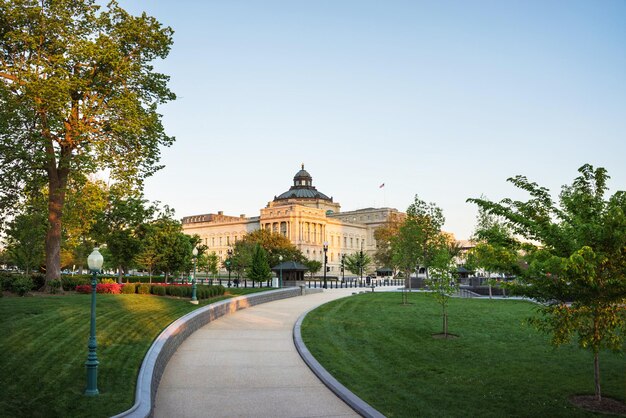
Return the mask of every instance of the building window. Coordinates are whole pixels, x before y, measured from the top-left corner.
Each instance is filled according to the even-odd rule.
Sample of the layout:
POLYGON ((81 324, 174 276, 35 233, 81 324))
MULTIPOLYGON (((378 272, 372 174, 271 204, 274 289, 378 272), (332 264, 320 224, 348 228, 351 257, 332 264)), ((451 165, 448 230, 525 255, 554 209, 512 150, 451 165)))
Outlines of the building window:
POLYGON ((351 236, 350 241, 350 247, 353 248, 353 239, 351 236))
POLYGON ((230 236, 227 236, 226 239, 226 243, 228 247, 230 244, 230 236))
POLYGON ((345 249, 347 246, 347 237, 344 237, 344 241, 343 246, 345 249))

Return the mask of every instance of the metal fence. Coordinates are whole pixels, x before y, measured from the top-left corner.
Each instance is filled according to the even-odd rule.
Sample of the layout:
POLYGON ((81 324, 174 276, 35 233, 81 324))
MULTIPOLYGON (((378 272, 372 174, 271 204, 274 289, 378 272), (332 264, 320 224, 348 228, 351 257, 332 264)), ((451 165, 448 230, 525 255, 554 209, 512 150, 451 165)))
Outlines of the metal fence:
MULTIPOLYGON (((326 280, 326 288, 332 289, 353 288, 367 288, 385 286, 405 286, 404 279, 365 279, 361 280, 357 278, 347 278, 343 280, 326 280)), ((272 280, 261 282, 256 282, 246 279, 232 279, 230 280, 222 278, 198 278, 195 283, 202 285, 221 285, 225 287, 257 288, 272 287, 272 280)), ((307 288, 324 288, 324 279, 316 279, 314 280, 306 280, 303 282, 307 288)), ((173 282, 178 283, 191 283, 191 280, 182 279, 178 278, 173 282)))

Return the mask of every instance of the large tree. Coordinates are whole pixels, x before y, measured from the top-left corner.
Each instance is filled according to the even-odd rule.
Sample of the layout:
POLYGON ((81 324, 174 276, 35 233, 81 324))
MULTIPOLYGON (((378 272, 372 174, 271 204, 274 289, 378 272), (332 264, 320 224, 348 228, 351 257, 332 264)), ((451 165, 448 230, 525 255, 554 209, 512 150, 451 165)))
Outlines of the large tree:
POLYGON ((155 71, 150 63, 155 59, 167 57, 172 41, 172 31, 147 15, 131 16, 112 0, 103 11, 93 0, 0 0, 0 208, 3 215, 26 193, 38 190, 46 183, 48 190, 48 229, 46 237, 46 282, 59 278, 62 220, 67 186, 71 176, 107 169, 113 180, 130 188, 140 188, 143 179, 158 170, 159 146, 168 146, 174 141, 164 133, 157 106, 176 97, 167 87, 168 77, 155 71))
POLYGON ((620 191, 606 199, 608 173, 602 168, 595 169, 587 164, 578 169, 580 174, 571 185, 563 186, 557 203, 553 201, 549 190, 520 175, 507 180, 530 195, 528 201, 518 201, 510 199, 494 202, 484 199, 469 199, 489 214, 500 216, 515 233, 537 245, 528 244, 526 249, 529 266, 515 290, 540 302, 541 317, 534 322, 541 328, 551 333, 553 343, 557 345, 567 342, 576 334, 579 345, 593 352, 595 391, 596 399, 601 400, 599 352, 603 349, 623 350, 626 309, 626 192, 620 191))

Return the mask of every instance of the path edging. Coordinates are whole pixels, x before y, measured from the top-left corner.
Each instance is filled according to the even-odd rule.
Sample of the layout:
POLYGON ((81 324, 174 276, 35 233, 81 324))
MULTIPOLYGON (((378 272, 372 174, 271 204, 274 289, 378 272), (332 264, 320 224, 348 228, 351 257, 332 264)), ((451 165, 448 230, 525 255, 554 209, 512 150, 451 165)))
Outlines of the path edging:
MULTIPOLYGON (((135 395, 135 403, 131 408, 111 418, 143 418, 152 416, 156 394, 161 378, 169 360, 181 344, 194 332, 206 324, 227 314, 256 305, 273 301, 302 295, 303 291, 299 288, 287 288, 241 296, 220 301, 190 312, 173 322, 158 335, 149 349, 145 356, 138 374, 135 395)), ((305 293, 317 293, 312 289, 306 289, 305 293)))
POLYGON ((301 326, 304 319, 308 313, 317 307, 304 313, 299 317, 294 326, 293 334, 294 343, 298 352, 306 364, 313 372, 326 386, 355 411, 362 416, 366 418, 385 418, 385 416, 363 400, 357 396, 338 381, 314 358, 302 340, 301 331, 301 326))

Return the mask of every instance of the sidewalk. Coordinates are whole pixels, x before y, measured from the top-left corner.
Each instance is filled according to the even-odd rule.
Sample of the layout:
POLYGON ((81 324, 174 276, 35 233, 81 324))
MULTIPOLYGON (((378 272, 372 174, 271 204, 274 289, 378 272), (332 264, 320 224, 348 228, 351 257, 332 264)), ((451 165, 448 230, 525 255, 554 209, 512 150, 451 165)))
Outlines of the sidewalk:
POLYGON ((167 365, 157 392, 154 416, 166 418, 181 417, 359 417, 354 411, 321 383, 299 356, 294 346, 292 334, 293 326, 300 315, 312 308, 332 300, 351 295, 356 289, 329 289, 321 293, 286 299, 256 306, 233 313, 210 323, 197 331, 182 344, 167 365))

